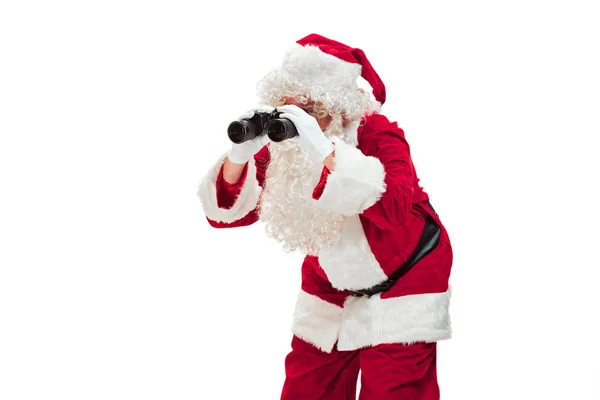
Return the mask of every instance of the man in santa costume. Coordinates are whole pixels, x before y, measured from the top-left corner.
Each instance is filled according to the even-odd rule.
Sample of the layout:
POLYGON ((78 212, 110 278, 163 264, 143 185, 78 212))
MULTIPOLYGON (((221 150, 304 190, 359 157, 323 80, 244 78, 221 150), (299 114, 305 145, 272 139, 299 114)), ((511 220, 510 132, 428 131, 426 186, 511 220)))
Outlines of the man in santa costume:
POLYGON ((385 99, 385 86, 362 51, 313 33, 300 40, 286 53, 282 65, 268 74, 258 85, 261 106, 239 117, 250 118, 256 112, 272 112, 274 107, 295 125, 298 135, 282 142, 272 142, 266 134, 233 146, 216 163, 201 182, 198 193, 209 224, 217 228, 241 227, 263 220, 268 235, 282 243, 287 251, 299 250, 306 254, 302 267, 302 283, 294 314, 292 350, 285 360, 286 376, 281 399, 324 399, 338 400, 355 399, 358 373, 362 371, 360 400, 413 399, 439 399, 436 371, 436 342, 451 337, 448 282, 452 263, 452 250, 448 235, 419 182, 403 130, 378 112, 385 99), (360 75, 372 86, 374 99, 356 85, 360 75))

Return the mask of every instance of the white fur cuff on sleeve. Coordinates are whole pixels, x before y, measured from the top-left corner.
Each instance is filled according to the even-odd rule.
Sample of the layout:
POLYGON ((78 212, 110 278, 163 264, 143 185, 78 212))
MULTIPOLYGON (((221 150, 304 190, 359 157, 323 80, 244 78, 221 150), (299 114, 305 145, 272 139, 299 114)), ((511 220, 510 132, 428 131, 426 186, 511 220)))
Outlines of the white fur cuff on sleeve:
POLYGON ((219 173, 226 157, 225 153, 214 166, 209 171, 200 183, 197 194, 200 198, 204 212, 208 218, 217 222, 231 223, 244 217, 249 213, 256 208, 261 189, 256 178, 256 168, 254 158, 251 158, 248 163, 246 179, 236 200, 232 207, 229 209, 220 208, 217 203, 217 197, 216 184, 219 173))
POLYGON ((386 189, 384 180, 385 176, 385 170, 380 160, 374 157, 365 155, 357 148, 353 147, 342 140, 335 138, 335 167, 328 177, 322 195, 318 200, 314 200, 317 207, 345 215, 356 215, 375 204, 381 197, 386 189))

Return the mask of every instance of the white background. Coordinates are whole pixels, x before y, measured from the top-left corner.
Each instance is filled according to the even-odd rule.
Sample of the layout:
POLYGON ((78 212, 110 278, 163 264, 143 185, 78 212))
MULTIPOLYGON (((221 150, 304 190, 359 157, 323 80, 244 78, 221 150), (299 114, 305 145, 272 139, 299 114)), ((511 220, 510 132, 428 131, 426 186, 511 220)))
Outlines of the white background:
POLYGON ((262 224, 230 231, 209 228, 195 192, 199 180, 230 144, 224 131, 229 121, 256 104, 255 83, 270 69, 276 66, 288 45, 313 31, 364 50, 387 86, 388 100, 381 111, 405 130, 421 182, 448 229, 454 248, 452 313, 455 338, 439 345, 439 378, 443 399, 600 399, 598 204, 598 142, 600 110, 599 15, 592 1, 412 2, 270 2, 130 1, 7 1, 0 2, 0 399, 278 399, 284 377, 283 360, 290 349, 292 312, 300 282, 300 254, 287 254, 264 234, 262 224))

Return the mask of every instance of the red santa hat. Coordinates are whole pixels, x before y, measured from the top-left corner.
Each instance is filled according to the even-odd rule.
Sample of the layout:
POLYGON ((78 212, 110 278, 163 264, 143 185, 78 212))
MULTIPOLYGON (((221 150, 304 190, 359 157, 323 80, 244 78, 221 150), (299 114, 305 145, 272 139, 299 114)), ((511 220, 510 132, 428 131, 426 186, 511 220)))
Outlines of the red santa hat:
MULTIPOLYGON (((386 101, 386 92, 385 87, 381 79, 370 63, 365 54, 361 49, 353 48, 341 43, 327 38, 317 34, 310 34, 296 42, 305 48, 298 48, 293 52, 295 57, 300 57, 311 54, 310 58, 311 64, 301 72, 310 76, 323 74, 329 72, 338 77, 340 85, 354 86, 359 75, 361 76, 371 85, 375 99, 382 104, 386 101), (316 46, 321 52, 312 52, 306 49, 307 46, 316 46)), ((284 68, 287 66, 284 62, 284 68)))
POLYGON ((376 110, 386 101, 386 93, 384 84, 361 49, 353 48, 341 43, 316 34, 311 34, 299 40, 287 52, 280 67, 272 71, 258 84, 259 96, 264 103, 268 104, 277 103, 281 97, 297 96, 303 94, 314 100, 322 103, 331 111, 343 113, 352 118, 360 117, 361 111, 367 109, 376 110), (360 93, 357 80, 361 75, 371 86, 375 102, 369 99, 368 93, 360 93))

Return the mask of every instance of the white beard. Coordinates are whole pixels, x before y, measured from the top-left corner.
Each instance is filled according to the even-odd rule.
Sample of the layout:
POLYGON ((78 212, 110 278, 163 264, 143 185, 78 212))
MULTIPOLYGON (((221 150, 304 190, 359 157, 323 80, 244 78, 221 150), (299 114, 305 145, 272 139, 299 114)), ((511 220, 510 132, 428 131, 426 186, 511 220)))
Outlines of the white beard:
MULTIPOLYGON (((306 151, 297 144, 290 141, 285 141, 278 143, 272 142, 269 146, 271 160, 266 170, 265 187, 261 194, 259 202, 259 219, 266 224, 267 235, 282 243, 285 251, 289 252, 299 250, 311 255, 318 255, 320 249, 334 245, 339 239, 343 224, 348 217, 341 214, 320 209, 314 206, 315 201, 312 197, 313 190, 318 183, 323 169, 323 165, 314 163, 309 157, 306 151)), ((345 137, 341 127, 341 119, 334 119, 324 134, 328 137, 341 136, 344 140, 353 142, 345 137)))

